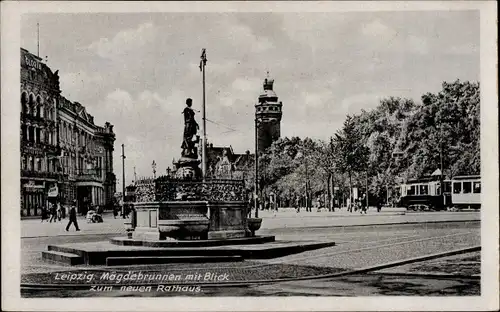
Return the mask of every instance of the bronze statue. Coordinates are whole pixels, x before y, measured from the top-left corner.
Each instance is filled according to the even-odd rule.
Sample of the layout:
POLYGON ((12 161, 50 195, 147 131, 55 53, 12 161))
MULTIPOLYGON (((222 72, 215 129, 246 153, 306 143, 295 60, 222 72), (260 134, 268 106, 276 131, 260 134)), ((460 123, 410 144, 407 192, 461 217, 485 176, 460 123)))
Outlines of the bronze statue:
POLYGON ((195 114, 194 110, 191 108, 192 104, 192 99, 188 98, 186 101, 186 106, 183 111, 185 124, 183 136, 183 141, 181 146, 182 150, 182 156, 184 157, 197 158, 197 149, 194 145, 199 142, 199 136, 196 136, 196 140, 193 140, 193 136, 195 136, 199 127, 197 123, 194 118, 195 114))

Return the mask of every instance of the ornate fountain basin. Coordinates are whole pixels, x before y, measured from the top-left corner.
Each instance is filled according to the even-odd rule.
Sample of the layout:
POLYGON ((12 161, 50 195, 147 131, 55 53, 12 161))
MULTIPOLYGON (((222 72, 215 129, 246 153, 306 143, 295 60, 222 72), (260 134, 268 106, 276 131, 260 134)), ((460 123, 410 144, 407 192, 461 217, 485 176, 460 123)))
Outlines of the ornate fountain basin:
POLYGON ((238 201, 226 202, 204 201, 168 201, 164 202, 155 202, 135 203, 136 215, 136 227, 132 235, 133 239, 162 240, 172 239, 179 240, 208 239, 219 239, 242 238, 246 236, 245 227, 245 215, 244 211, 245 203, 238 201))
POLYGON ((184 240, 193 239, 207 239, 209 227, 209 221, 206 217, 205 219, 176 220, 160 220, 158 224, 158 230, 160 233, 160 240, 171 238, 184 240))
POLYGON ((262 218, 247 218, 247 221, 248 227, 251 232, 252 236, 255 236, 255 232, 260 229, 262 222, 262 218))

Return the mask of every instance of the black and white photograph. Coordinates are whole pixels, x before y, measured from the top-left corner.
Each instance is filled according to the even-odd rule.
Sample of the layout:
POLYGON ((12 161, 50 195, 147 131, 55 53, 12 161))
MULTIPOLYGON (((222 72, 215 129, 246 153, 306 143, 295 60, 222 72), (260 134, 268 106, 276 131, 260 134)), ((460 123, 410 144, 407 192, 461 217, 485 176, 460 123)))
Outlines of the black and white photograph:
POLYGON ((19 302, 9 309, 79 311, 232 310, 454 310, 498 310, 498 127, 496 3, 492 1, 394 2, 195 2, 188 3, 86 2, 3 2, 2 49, 2 234, 11 247, 2 247, 2 271, 14 276, 9 284, 1 283, 19 302))

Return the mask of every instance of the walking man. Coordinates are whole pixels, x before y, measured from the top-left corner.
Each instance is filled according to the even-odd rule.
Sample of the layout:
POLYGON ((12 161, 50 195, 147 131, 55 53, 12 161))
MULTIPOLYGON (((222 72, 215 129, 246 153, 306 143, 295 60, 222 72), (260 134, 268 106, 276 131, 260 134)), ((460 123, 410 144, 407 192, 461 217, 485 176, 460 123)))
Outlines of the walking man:
POLYGON ((55 205, 54 204, 50 204, 50 216, 51 214, 50 218, 49 223, 52 223, 52 221, 57 222, 57 210, 55 205))
POLYGON ((59 200, 56 205, 57 205, 56 211, 57 215, 58 221, 61 221, 62 215, 62 211, 61 206, 59 200))
POLYGON ((70 208, 69 215, 69 222, 66 228, 66 231, 69 231, 69 229, 72 223, 75 225, 76 231, 80 231, 77 220, 76 209, 75 204, 76 206, 76 200, 74 200, 73 203, 70 208))

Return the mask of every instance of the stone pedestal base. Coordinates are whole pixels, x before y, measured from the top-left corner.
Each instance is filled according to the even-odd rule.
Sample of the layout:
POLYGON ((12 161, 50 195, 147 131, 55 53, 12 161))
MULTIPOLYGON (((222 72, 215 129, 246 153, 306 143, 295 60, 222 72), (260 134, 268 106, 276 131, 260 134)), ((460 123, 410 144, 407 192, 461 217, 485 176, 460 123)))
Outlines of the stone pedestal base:
POLYGON ((246 237, 244 229, 243 231, 212 231, 208 232, 208 239, 224 239, 239 238, 246 237))
POLYGON ((216 239, 231 238, 241 238, 246 236, 245 225, 246 224, 245 203, 238 201, 231 202, 208 202, 210 214, 210 224, 208 236, 210 238, 216 239))
POLYGON ((165 236, 155 228, 143 228, 139 227, 137 228, 136 228, 131 237, 135 240, 153 241, 162 240, 176 240, 165 236))
POLYGON ((170 239, 183 240, 231 239, 248 237, 250 232, 247 222, 245 203, 240 201, 227 201, 223 202, 205 201, 169 201, 167 202, 157 202, 135 203, 136 214, 137 218, 137 226, 132 236, 134 239, 147 240, 166 240, 170 239))

